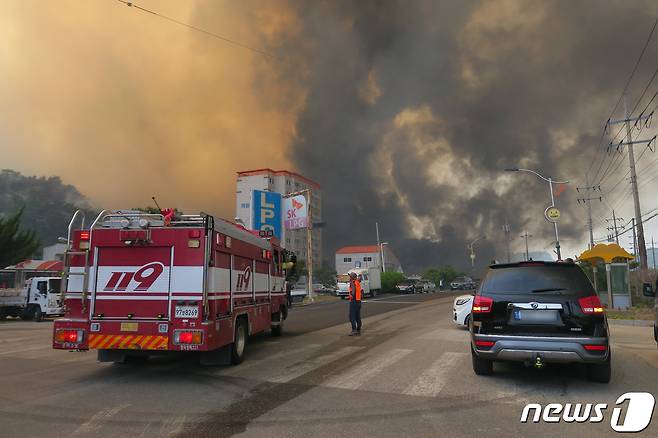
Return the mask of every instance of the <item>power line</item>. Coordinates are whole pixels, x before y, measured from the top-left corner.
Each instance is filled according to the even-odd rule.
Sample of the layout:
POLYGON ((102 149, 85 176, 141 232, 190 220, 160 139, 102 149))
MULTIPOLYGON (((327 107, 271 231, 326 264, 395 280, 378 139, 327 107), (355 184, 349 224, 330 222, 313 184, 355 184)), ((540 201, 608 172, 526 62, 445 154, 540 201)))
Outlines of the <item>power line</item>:
POLYGON ((156 16, 174 23, 191 29, 200 32, 209 36, 223 41, 238 47, 249 50, 255 53, 257 53, 271 59, 277 59, 277 57, 264 51, 244 44, 198 27, 178 20, 160 13, 140 6, 131 1, 121 0, 116 0, 119 2, 131 7, 156 16))
POLYGON ((646 40, 642 50, 625 85, 623 90, 618 99, 608 119, 611 119, 614 113, 621 102, 624 94, 626 93, 631 82, 651 40, 657 25, 658 25, 658 19, 657 17, 646 40))
MULTIPOLYGON (((629 77, 628 78, 622 91, 606 122, 597 147, 600 148, 604 137, 607 131, 607 127, 623 97, 626 93, 631 82, 639 66, 653 35, 657 25, 658 25, 658 18, 656 18, 650 32, 638 57, 629 77)), ((595 181, 602 167, 605 160, 604 156, 599 167, 594 177, 589 180, 591 181, 595 181)), ((589 173, 597 160, 592 160, 586 174, 590 174, 589 173)), ((621 128, 612 140, 616 139, 621 131, 621 128)))

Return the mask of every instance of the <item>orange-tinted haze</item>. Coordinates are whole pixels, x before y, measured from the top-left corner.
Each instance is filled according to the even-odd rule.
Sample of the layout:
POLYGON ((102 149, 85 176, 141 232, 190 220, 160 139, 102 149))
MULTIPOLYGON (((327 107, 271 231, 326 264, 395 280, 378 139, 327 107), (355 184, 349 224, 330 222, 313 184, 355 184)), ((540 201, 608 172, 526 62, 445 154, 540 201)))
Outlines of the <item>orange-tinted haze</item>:
MULTIPOLYGON (((287 84, 277 73, 277 62, 111 0, 53 2, 13 0, 3 2, 0 29, 0 167, 15 169, 27 175, 56 175, 77 187, 97 208, 122 208, 146 205, 155 193, 161 205, 176 206, 188 211, 203 210, 232 218, 235 206, 235 171, 261 167, 290 168, 287 151, 294 137, 296 116, 303 102, 303 92, 287 84)), ((262 5, 233 2, 144 1, 138 4, 255 47, 271 46, 275 41, 297 32, 295 15, 277 1, 262 5)))

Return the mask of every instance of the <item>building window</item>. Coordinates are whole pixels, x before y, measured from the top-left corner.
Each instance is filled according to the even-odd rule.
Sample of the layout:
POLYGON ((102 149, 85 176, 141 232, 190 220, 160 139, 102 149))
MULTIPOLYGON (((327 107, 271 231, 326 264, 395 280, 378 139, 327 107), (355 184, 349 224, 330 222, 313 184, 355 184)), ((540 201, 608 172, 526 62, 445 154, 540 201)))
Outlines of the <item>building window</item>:
POLYGON ((241 208, 246 209, 248 209, 250 205, 249 203, 241 203, 241 208))
POLYGON ((367 261, 368 262, 372 261, 372 257, 363 257, 363 261, 367 261))
POLYGON ((343 262, 351 262, 352 260, 351 258, 347 257, 346 256, 343 260, 343 262))

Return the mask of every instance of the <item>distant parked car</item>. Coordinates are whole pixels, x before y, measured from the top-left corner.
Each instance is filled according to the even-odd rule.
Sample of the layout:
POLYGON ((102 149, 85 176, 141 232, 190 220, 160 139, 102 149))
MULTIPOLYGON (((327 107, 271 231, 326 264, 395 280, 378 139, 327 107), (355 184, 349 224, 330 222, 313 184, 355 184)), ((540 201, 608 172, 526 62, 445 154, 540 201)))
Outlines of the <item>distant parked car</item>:
POLYGON ((418 283, 422 290, 421 291, 422 293, 426 293, 433 292, 436 288, 436 286, 434 282, 427 280, 422 280, 418 283))
POLYGON ((422 286, 420 286, 418 280, 406 279, 395 286, 397 290, 403 293, 412 294, 418 293, 422 291, 422 286))
POLYGON ((475 289, 476 283, 469 277, 462 276, 464 277, 458 277, 453 280, 450 284, 451 290, 468 290, 475 289))

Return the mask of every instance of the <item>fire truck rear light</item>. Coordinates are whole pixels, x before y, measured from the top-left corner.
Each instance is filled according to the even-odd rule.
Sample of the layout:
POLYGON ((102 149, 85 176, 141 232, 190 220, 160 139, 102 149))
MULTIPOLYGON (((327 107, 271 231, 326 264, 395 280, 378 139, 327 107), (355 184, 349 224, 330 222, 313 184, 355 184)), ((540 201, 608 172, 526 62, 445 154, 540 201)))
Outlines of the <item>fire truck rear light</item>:
POLYGON ((80 233, 80 240, 89 240, 90 236, 90 232, 88 231, 83 231, 81 232, 80 233))
POLYGON ((200 238, 201 234, 200 230, 196 229, 192 229, 194 230, 189 230, 188 236, 191 238, 196 239, 200 238))
POLYGON ((55 333, 55 341, 62 343, 82 343, 84 338, 84 330, 80 329, 58 329, 55 333))
POLYGON ((203 338, 203 332, 198 330, 174 330, 174 344, 181 345, 181 344, 192 345, 198 345, 202 344, 203 338))
POLYGON ((79 244, 79 249, 89 249, 89 242, 87 241, 80 241, 79 244))
POLYGON ((200 246, 200 240, 196 239, 192 239, 188 240, 188 247, 191 248, 199 248, 200 246))

